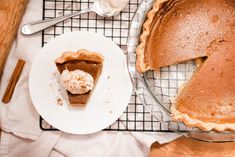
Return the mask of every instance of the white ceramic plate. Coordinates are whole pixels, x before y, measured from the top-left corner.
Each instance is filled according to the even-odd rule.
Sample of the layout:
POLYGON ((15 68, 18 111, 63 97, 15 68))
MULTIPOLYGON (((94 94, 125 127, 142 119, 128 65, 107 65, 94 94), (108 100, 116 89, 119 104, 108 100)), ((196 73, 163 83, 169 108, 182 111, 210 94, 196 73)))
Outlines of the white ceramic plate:
POLYGON ((59 36, 48 43, 40 50, 33 63, 30 71, 29 80, 29 90, 32 101, 36 109, 39 113, 48 123, 62 131, 75 134, 87 134, 96 132, 106 128, 118 119, 127 107, 132 91, 132 86, 127 69, 126 59, 121 49, 116 44, 106 37, 90 32, 72 32, 59 36), (87 49, 94 52, 98 52, 102 53, 105 59, 103 69, 100 77, 89 101, 85 108, 77 107, 71 107, 67 102, 65 94, 58 81, 59 77, 59 73, 55 65, 55 59, 66 51, 76 51, 79 49, 87 49))

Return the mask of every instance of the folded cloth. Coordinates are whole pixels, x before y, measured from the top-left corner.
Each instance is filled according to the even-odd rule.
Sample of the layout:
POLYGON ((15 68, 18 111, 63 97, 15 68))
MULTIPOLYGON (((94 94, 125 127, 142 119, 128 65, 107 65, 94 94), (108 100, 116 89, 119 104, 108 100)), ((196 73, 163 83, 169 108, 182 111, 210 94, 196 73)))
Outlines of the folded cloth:
MULTIPOLYGON (((149 148, 152 143, 157 140, 161 143, 167 142, 178 137, 174 135, 170 138, 166 135, 155 133, 148 134, 144 133, 114 132, 106 132, 104 131, 88 135, 75 135, 63 133, 61 131, 53 132, 43 132, 39 127, 39 115, 33 106, 29 95, 28 86, 28 79, 30 67, 35 56, 41 47, 41 33, 30 36, 23 36, 19 30, 18 34, 10 52, 1 81, 0 92, 0 96, 2 97, 16 63, 19 58, 26 60, 26 62, 23 71, 17 84, 12 98, 10 104, 4 104, 0 101, 0 125, 3 131, 0 148, 0 156, 32 156, 36 157, 51 156, 83 156, 87 157, 94 156, 100 156, 104 157, 115 156, 146 156, 149 151, 149 148)), ((34 0, 30 0, 28 7, 20 25, 33 21, 41 19, 42 11, 42 1, 34 0)))
POLYGON ((129 132, 106 132, 102 131, 104 132, 99 132, 94 134, 83 136, 84 135, 79 135, 75 136, 70 134, 63 134, 62 136, 54 148, 58 151, 62 153, 66 156, 73 157, 81 156, 90 157, 96 156, 109 157, 113 156, 117 157, 130 156, 135 156, 142 157, 147 155, 149 151, 149 148, 145 147, 131 136, 129 132))
POLYGON ((127 132, 100 132, 84 136, 85 135, 75 135, 63 133, 58 131, 59 132, 43 132, 39 138, 36 141, 32 140, 19 138, 19 137, 9 133, 3 132, 2 137, 0 150, 0 157, 13 157, 17 156, 32 157, 48 157, 46 156, 55 157, 61 156, 76 157, 80 156, 85 157, 95 157, 93 156, 102 157, 109 157, 113 156, 117 157, 130 156, 145 157, 149 152, 149 148, 148 148, 140 143, 127 132))
POLYGON ((43 132, 36 141, 28 139, 23 139, 8 133, 4 132, 2 134, 1 144, 1 148, 0 155, 1 157, 5 156, 12 157, 20 156, 18 157, 45 157, 49 156, 52 152, 54 146, 57 142, 62 133, 63 132, 43 132))

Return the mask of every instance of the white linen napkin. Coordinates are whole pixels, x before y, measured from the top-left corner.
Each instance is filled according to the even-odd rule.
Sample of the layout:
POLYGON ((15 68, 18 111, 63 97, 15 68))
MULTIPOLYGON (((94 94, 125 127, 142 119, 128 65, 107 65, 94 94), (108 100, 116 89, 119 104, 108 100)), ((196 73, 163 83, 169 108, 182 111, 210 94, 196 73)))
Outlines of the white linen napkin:
MULTIPOLYGON (((41 33, 30 36, 24 36, 21 34, 19 28, 19 32, 10 52, 1 81, 0 92, 0 96, 2 97, 5 91, 6 87, 16 63, 19 58, 26 60, 25 66, 16 87, 12 98, 10 104, 4 104, 0 101, 0 125, 3 130, 0 148, 0 156, 32 156, 36 157, 51 156, 83 156, 87 157, 98 156, 106 157, 113 156, 135 156, 139 157, 146 156, 149 151, 149 148, 153 142, 158 141, 162 143, 168 142, 178 137, 176 134, 144 133, 137 132, 133 133, 125 132, 106 132, 104 131, 89 135, 75 135, 63 133, 59 131, 53 132, 43 132, 39 127, 39 115, 33 106, 29 95, 28 86, 29 69, 35 56, 41 47, 41 33)), ((25 14, 22 21, 21 25, 33 21, 41 19, 42 11, 42 0, 30 0, 25 14)))

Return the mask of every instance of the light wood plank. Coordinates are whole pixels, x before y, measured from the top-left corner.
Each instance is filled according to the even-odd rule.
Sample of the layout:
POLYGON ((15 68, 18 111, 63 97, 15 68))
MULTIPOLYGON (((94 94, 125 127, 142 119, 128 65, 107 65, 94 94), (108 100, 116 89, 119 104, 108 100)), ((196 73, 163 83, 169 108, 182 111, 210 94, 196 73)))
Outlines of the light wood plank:
POLYGON ((28 0, 0 0, 0 46, 0 81, 2 76, 6 61, 11 47, 16 35, 19 25, 25 10, 28 0))

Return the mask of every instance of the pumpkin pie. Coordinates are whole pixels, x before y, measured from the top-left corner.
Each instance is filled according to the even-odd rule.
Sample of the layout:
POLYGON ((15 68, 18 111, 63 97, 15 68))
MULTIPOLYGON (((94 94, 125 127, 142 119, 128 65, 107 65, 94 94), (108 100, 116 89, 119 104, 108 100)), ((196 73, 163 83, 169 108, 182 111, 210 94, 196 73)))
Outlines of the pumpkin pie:
POLYGON ((64 77, 60 79, 62 84, 63 84, 66 89, 68 96, 69 101, 71 105, 76 106, 85 106, 89 99, 96 83, 99 78, 100 75, 102 70, 104 58, 100 53, 95 52, 91 52, 87 50, 83 49, 82 49, 75 52, 64 52, 61 56, 56 59, 55 63, 59 72, 64 77))
POLYGON ((235 130, 235 46, 235 0, 156 0, 152 8, 147 15, 147 18, 143 26, 143 30, 140 39, 140 43, 136 50, 137 59, 136 64, 137 70, 142 73, 148 70, 155 70, 167 66, 184 62, 190 60, 206 58, 204 62, 198 67, 192 77, 179 93, 171 108, 173 120, 182 121, 189 126, 196 126, 206 131, 213 130, 223 131, 224 130, 235 130))

